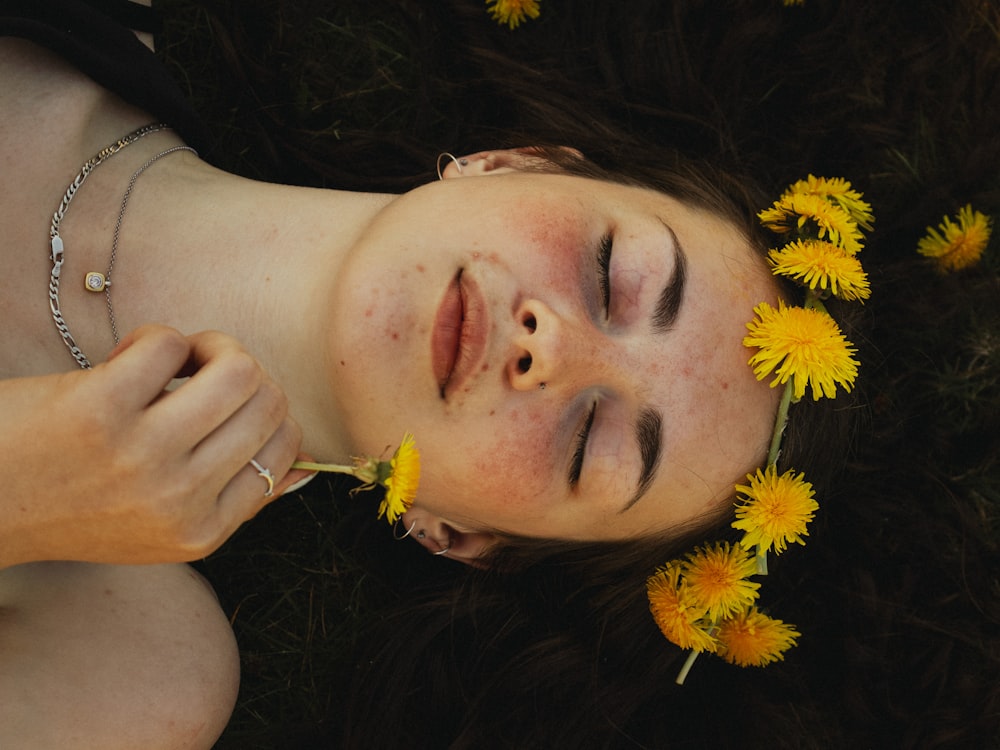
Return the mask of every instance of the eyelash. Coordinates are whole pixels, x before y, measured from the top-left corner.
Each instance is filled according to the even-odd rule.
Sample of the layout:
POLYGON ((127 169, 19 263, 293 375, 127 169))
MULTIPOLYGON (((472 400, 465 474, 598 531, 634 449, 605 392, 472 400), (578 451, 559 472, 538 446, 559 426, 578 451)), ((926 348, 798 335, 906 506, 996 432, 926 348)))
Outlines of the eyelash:
MULTIPOLYGON (((610 265, 613 247, 613 236, 609 233, 603 236, 599 244, 597 256, 597 278, 606 317, 610 314, 611 291, 610 278, 610 265)), ((578 482, 582 473, 585 451, 591 429, 595 418, 597 405, 592 406, 584 425, 578 434, 569 474, 570 484, 575 486, 578 482)))
POLYGON ((579 481, 582 471, 585 449, 594 420, 596 413, 597 404, 595 403, 591 408, 585 423, 578 434, 576 445, 571 463, 569 478, 571 486, 575 486, 579 481))
POLYGON ((611 298, 610 271, 610 265, 613 247, 613 239, 610 233, 603 236, 599 245, 597 257, 597 276, 605 312, 606 316, 609 315, 611 298))

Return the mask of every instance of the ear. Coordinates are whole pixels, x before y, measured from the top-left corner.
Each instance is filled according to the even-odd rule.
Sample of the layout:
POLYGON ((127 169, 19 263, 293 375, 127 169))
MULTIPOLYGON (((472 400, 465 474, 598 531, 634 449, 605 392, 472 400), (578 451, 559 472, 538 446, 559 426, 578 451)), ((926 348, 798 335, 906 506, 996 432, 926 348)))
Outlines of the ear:
POLYGON ((406 529, 413 528, 408 536, 424 547, 429 553, 455 560, 476 567, 481 567, 484 555, 496 541, 495 535, 489 532, 475 531, 462 528, 441 518, 422 508, 414 507, 402 515, 402 524, 406 529))
MULTIPOLYGON (((499 174, 529 170, 537 170, 553 163, 543 155, 541 150, 535 147, 519 147, 519 148, 484 151, 455 158, 449 154, 442 154, 439 158, 440 175, 442 179, 470 176, 480 176, 488 174, 499 174)), ((584 159, 583 154, 579 150, 568 147, 560 147, 561 150, 577 159, 584 159)))

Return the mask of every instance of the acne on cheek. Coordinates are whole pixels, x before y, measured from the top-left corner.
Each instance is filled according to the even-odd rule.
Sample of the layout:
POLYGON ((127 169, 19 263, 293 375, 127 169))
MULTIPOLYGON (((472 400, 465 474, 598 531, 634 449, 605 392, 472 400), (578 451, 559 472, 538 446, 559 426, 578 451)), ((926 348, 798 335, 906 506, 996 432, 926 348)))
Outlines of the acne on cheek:
POLYGON ((417 327, 417 320, 411 315, 404 315, 392 318, 388 323, 383 330, 383 336, 387 339, 394 341, 398 341, 401 337, 401 331, 414 331, 417 327))

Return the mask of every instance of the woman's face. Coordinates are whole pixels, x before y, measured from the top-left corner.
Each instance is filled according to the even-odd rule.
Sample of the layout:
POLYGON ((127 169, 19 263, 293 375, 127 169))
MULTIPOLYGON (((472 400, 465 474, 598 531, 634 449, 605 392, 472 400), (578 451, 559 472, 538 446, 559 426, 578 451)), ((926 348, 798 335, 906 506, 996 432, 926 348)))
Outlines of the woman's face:
POLYGON ((754 378, 742 340, 755 303, 778 298, 765 264, 731 224, 654 191, 569 176, 513 172, 439 181, 401 196, 380 213, 344 261, 332 305, 330 375, 355 451, 383 455, 411 430, 422 455, 422 477, 416 505, 459 530, 496 530, 521 535, 574 540, 614 540, 657 532, 720 510, 731 496, 734 483, 763 461, 779 394, 754 378))

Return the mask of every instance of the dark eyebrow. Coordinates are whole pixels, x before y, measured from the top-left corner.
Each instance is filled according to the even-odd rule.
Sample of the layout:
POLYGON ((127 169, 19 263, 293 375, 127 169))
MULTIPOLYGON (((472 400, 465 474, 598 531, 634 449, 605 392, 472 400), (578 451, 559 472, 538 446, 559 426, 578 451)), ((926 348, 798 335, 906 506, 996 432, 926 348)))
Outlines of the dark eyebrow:
POLYGON ((652 326, 655 333, 662 333, 670 330, 676 321, 683 299, 686 282, 686 256, 675 233, 665 222, 664 226, 671 237, 674 251, 674 272, 662 291, 654 309, 652 320, 652 326))
MULTIPOLYGON (((649 408, 643 408, 635 426, 635 434, 641 457, 641 471, 636 491, 619 513, 624 513, 639 501, 648 490, 654 478, 660 462, 662 451, 662 416, 656 411, 649 408)), ((658 298, 652 318, 652 328, 655 333, 663 333, 669 331, 676 322, 683 299, 686 282, 686 255, 676 235, 670 226, 663 222, 664 227, 671 237, 674 254, 674 271, 658 298)))
POLYGON ((662 418, 658 412, 650 408, 643 408, 635 426, 635 433, 641 456, 641 471, 636 491, 619 513, 624 513, 640 500, 650 487, 660 462, 662 450, 662 418))

